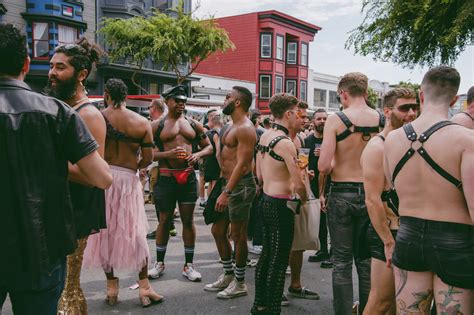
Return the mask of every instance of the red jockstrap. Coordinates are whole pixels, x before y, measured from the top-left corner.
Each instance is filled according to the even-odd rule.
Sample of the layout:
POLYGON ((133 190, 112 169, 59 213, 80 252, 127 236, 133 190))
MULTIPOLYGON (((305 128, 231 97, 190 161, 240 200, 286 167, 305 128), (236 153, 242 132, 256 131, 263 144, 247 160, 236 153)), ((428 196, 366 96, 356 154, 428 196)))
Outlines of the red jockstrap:
POLYGON ((188 178, 190 174, 194 172, 194 170, 191 166, 190 168, 178 170, 172 169, 168 169, 164 168, 160 169, 160 173, 167 173, 172 175, 176 180, 176 181, 179 185, 183 185, 188 183, 188 178))

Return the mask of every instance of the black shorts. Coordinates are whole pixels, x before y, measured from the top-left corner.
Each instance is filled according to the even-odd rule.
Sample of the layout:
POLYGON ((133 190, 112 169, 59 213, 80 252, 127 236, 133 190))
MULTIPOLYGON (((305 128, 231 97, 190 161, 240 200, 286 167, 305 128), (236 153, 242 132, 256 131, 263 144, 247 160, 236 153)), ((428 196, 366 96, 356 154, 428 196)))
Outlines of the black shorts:
POLYGON ((395 248, 393 255, 392 261, 395 266, 401 269, 409 271, 420 272, 430 271, 434 273, 446 284, 456 287, 468 289, 474 289, 474 226, 465 224, 427 220, 413 217, 400 217, 400 229, 398 230, 395 248))
MULTIPOLYGON (((382 261, 386 262, 386 259, 384 249, 384 244, 375 230, 372 225, 369 225, 367 233, 368 241, 369 248, 371 257, 382 261)), ((394 239, 396 239, 397 231, 398 230, 390 230, 392 235, 394 239)))
POLYGON ((189 174, 187 183, 182 185, 178 184, 173 176, 164 176, 160 175, 154 188, 154 199, 157 212, 172 212, 176 207, 176 203, 181 204, 195 204, 198 197, 198 190, 195 172, 189 174))

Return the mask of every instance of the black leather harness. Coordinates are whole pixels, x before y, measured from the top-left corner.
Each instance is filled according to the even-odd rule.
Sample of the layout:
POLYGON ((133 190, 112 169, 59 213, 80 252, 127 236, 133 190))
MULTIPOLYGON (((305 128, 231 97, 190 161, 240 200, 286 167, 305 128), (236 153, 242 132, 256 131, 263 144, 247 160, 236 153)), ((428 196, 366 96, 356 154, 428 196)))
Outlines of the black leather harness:
POLYGON ((362 139, 367 142, 371 137, 371 133, 379 133, 381 128, 384 128, 385 120, 383 115, 379 112, 379 125, 370 127, 363 127, 354 125, 346 115, 342 112, 336 112, 335 114, 339 117, 346 127, 346 129, 340 134, 335 137, 337 142, 341 141, 345 139, 349 136, 354 133, 362 133, 362 139), (350 129, 353 125, 353 131, 350 129))
POLYGON ((284 159, 279 155, 274 152, 273 149, 277 144, 279 142, 284 139, 287 139, 291 141, 292 140, 288 137, 289 132, 287 128, 278 124, 273 124, 272 128, 283 131, 286 135, 281 135, 276 137, 270 141, 270 143, 266 146, 259 144, 256 145, 256 150, 262 153, 263 154, 267 153, 273 158, 278 161, 284 161, 284 159))

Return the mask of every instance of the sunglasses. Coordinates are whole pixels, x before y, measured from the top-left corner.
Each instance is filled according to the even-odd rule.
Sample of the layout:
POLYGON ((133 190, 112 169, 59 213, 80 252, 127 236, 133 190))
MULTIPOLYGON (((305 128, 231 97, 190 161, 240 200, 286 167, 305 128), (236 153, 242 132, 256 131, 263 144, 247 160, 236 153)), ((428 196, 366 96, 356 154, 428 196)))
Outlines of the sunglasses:
POLYGON ((336 95, 336 99, 338 103, 342 104, 340 95, 345 91, 343 90, 337 93, 339 94, 336 95))
POLYGON ((397 110, 401 112, 409 112, 410 110, 410 109, 414 111, 415 112, 419 111, 420 105, 415 103, 416 104, 404 104, 397 107, 397 110))

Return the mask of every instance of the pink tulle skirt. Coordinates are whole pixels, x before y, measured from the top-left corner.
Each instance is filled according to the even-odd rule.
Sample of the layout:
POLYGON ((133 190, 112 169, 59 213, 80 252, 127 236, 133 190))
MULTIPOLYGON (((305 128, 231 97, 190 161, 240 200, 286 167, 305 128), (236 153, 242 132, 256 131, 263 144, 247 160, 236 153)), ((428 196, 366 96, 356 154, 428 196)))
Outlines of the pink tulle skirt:
POLYGON ((110 166, 113 177, 113 182, 110 188, 106 190, 105 196, 106 204, 106 215, 107 229, 103 229, 99 233, 89 236, 84 255, 83 265, 86 267, 99 267, 103 268, 105 272, 109 272, 113 269, 131 269, 139 272, 147 264, 147 260, 149 253, 146 237, 148 226, 145 210, 141 184, 137 173, 129 169, 115 166, 110 166))

